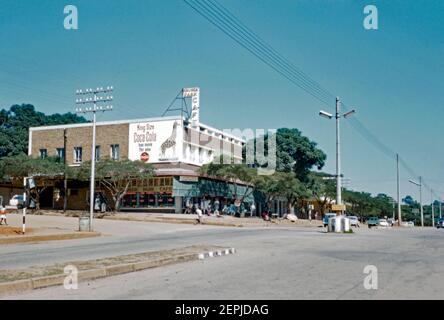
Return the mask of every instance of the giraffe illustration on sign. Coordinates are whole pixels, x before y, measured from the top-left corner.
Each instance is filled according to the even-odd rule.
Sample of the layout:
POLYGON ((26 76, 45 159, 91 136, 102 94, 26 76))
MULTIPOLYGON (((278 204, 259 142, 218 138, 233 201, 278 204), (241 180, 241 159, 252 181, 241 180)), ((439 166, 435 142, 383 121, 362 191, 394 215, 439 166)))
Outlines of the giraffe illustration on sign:
POLYGON ((169 138, 167 138, 165 142, 162 143, 161 148, 161 158, 164 158, 165 156, 166 150, 172 148, 173 150, 173 156, 175 155, 176 151, 175 146, 176 148, 176 144, 177 130, 178 125, 177 121, 175 121, 173 126, 173 130, 172 133, 169 138))

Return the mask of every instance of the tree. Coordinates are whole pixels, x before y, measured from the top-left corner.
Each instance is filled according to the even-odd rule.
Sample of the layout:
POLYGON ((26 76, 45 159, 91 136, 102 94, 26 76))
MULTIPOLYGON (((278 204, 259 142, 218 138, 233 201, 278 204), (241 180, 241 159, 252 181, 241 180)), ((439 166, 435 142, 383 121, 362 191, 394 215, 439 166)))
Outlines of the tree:
MULTIPOLYGON (((54 157, 48 157, 44 159, 30 157, 23 154, 21 154, 14 156, 0 158, 0 178, 3 180, 8 180, 20 185, 23 185, 23 179, 26 177, 32 177, 37 181, 43 179, 51 179, 63 177, 65 173, 69 176, 73 175, 72 169, 66 166, 61 159, 54 157)), ((40 210, 40 195, 48 187, 37 185, 36 191, 30 194, 30 195, 36 203, 36 209, 40 210)))
MULTIPOLYGON (((110 159, 104 159, 96 163, 96 171, 95 175, 96 181, 108 191, 114 202, 114 211, 120 211, 120 202, 127 192, 133 179, 146 179, 154 176, 154 168, 149 164, 139 161, 133 161, 126 159, 118 161, 110 159)), ((89 182, 91 169, 91 162, 84 162, 79 169, 78 176, 77 174, 78 179, 89 182)))
POLYGON ((353 213, 363 217, 378 216, 376 217, 393 216, 393 205, 394 199, 384 194, 379 194, 374 197, 370 194, 371 193, 354 191, 345 189, 343 193, 344 202, 350 206, 353 213))
MULTIPOLYGON (((311 169, 315 167, 319 170, 323 168, 326 158, 326 154, 321 150, 316 147, 317 143, 311 141, 306 137, 297 129, 280 128, 274 133, 276 140, 276 170, 282 172, 293 172, 296 174, 296 178, 303 182, 306 182, 311 169)), ((269 134, 264 135, 264 143, 265 155, 268 156, 268 144, 269 134)), ((253 142, 256 147, 257 138, 248 142, 250 146, 253 142)), ((257 162, 254 165, 259 166, 257 162)), ((246 150, 244 150, 245 155, 246 150)))
POLYGON ((257 180, 256 185, 259 191, 261 191, 265 196, 266 202, 268 207, 271 207, 271 202, 279 197, 283 197, 287 200, 288 212, 292 212, 292 210, 296 205, 299 200, 309 197, 311 193, 306 184, 305 184, 298 180, 293 172, 277 172, 269 176, 260 176, 257 180))
POLYGON ((28 148, 28 135, 29 127, 76 123, 82 123, 87 122, 87 120, 72 113, 45 115, 44 113, 36 111, 33 105, 27 104, 20 105, 13 105, 8 111, 4 109, 0 110, 0 157, 11 156, 21 154, 27 154, 28 148))
POLYGON ((336 197, 336 181, 333 175, 317 172, 310 172, 309 176, 307 184, 308 184, 307 188, 312 191, 312 193, 319 205, 321 210, 321 216, 325 213, 336 197))
POLYGON ((222 164, 213 162, 202 166, 199 170, 200 173, 207 176, 220 179, 224 181, 228 185, 233 185, 234 191, 234 198, 242 203, 245 199, 253 193, 257 177, 257 173, 255 169, 250 168, 244 164, 238 164, 234 163, 226 164, 222 164), (245 185, 245 190, 243 193, 239 194, 239 185, 245 185))

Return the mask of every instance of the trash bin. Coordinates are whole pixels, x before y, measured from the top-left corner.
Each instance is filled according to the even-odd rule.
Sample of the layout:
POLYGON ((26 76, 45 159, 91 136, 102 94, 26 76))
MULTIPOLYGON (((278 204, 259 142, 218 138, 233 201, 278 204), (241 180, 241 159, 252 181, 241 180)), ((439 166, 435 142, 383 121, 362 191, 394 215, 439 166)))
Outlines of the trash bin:
POLYGON ((350 224, 350 219, 345 217, 341 220, 343 220, 343 232, 350 232, 351 225, 350 224))
POLYGON ((328 219, 328 232, 335 232, 336 217, 333 217, 328 219))
POLYGON ((88 217, 79 217, 79 231, 84 232, 90 231, 90 218, 88 217))
POLYGON ((337 232, 335 233, 349 232, 350 230, 350 219, 343 216, 336 216, 338 217, 333 217, 329 219, 328 230, 328 232, 337 232))

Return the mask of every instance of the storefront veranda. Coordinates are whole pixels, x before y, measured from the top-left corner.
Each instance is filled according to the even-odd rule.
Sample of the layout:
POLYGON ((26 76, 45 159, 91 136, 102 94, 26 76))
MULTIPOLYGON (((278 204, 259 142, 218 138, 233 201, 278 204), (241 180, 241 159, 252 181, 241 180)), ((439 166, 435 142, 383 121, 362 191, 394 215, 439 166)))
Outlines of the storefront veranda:
POLYGON ((223 207, 232 208, 236 203, 238 211, 247 210, 254 200, 251 190, 247 190, 247 186, 241 185, 234 186, 233 184, 223 181, 200 177, 186 176, 160 176, 152 178, 140 180, 136 178, 132 181, 127 193, 122 200, 121 205, 121 211, 139 211, 154 212, 177 213, 183 213, 192 205, 203 207, 210 205, 213 210, 217 206, 222 213, 223 207), (235 198, 239 198, 247 194, 242 204, 238 203, 235 198))

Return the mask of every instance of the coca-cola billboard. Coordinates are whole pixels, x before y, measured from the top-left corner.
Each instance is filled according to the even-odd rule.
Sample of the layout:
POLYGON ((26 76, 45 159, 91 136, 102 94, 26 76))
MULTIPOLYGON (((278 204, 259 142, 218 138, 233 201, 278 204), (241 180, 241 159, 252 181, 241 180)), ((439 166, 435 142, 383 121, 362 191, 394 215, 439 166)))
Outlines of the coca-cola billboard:
POLYGON ((151 121, 136 123, 131 123, 129 126, 129 148, 128 152, 130 160, 139 160, 148 163, 171 162, 176 162, 181 160, 183 145, 183 133, 182 122, 180 119, 174 120, 166 120, 151 121))

